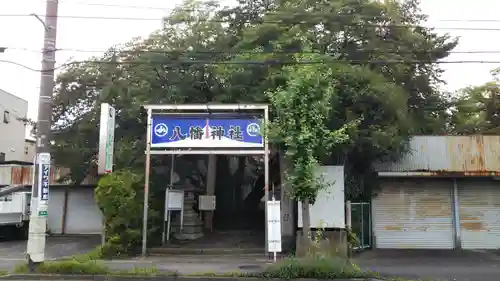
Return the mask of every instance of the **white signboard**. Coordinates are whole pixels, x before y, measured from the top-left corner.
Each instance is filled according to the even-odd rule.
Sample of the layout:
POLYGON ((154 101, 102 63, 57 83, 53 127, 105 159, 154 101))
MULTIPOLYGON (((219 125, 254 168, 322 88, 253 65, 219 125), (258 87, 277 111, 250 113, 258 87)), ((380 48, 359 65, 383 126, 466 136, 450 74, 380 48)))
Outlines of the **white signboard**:
POLYGON ((111 173, 113 169, 113 157, 114 143, 115 121, 115 109, 107 103, 101 104, 100 123, 99 149, 98 164, 98 173, 102 175, 103 174, 111 173))
MULTIPOLYGON (((345 206, 344 183, 344 166, 321 166, 318 170, 318 177, 322 176, 327 187, 319 191, 315 204, 310 206, 310 214, 311 228, 345 228, 345 206)), ((298 204, 298 227, 303 227, 302 216, 302 206, 300 202, 298 204)))
POLYGON ((184 201, 184 191, 180 190, 171 190, 167 189, 166 192, 166 196, 165 200, 166 204, 166 211, 171 210, 169 211, 176 210, 181 210, 183 209, 184 201))
POLYGON ((200 195, 199 198, 199 204, 198 209, 202 211, 214 211, 216 207, 216 196, 212 195, 200 195))
POLYGON ((267 217, 268 239, 268 251, 270 252, 277 253, 282 251, 282 244, 281 237, 282 239, 281 228, 281 216, 280 201, 273 201, 267 201, 267 217))

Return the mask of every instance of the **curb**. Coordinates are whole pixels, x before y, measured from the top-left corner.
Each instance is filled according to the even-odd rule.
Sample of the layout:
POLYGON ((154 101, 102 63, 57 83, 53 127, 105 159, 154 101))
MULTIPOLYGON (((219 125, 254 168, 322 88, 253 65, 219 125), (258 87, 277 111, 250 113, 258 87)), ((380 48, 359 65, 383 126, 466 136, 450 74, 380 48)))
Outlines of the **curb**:
MULTIPOLYGON (((250 281, 263 280, 258 278, 248 277, 238 277, 202 276, 198 277, 186 276, 174 276, 176 275, 168 276, 130 276, 108 275, 70 275, 48 274, 14 274, 10 275, 0 276, 0 280, 29 280, 52 281, 79 281, 83 280, 94 281, 173 281, 177 280, 188 281, 201 281, 199 280, 208 281, 250 281)), ((336 281, 382 281, 384 280, 372 279, 333 279, 336 281)), ((295 281, 308 281, 315 280, 317 279, 295 279, 295 281)), ((270 281, 283 281, 279 279, 266 279, 270 281)))

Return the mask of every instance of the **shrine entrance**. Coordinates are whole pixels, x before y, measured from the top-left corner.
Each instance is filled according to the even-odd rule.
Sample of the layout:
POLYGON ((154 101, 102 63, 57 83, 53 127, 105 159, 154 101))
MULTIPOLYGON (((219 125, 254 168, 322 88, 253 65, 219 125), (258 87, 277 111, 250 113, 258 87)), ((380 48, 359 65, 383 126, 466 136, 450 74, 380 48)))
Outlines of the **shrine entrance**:
POLYGON ((143 238, 142 253, 144 257, 147 252, 147 226, 149 191, 149 181, 151 165, 151 155, 167 155, 171 160, 169 182, 165 192, 165 208, 162 244, 186 247, 237 247, 248 249, 260 244, 262 254, 268 253, 267 209, 266 205, 274 191, 273 187, 269 190, 269 171, 270 159, 268 143, 262 133, 268 120, 268 106, 247 104, 209 104, 205 105, 145 105, 148 114, 147 131, 146 162, 143 238), (207 156, 196 158, 199 163, 196 167, 185 167, 180 164, 182 159, 202 155, 207 156), (201 185, 192 173, 192 169, 201 169, 205 177, 201 185), (257 168, 250 171, 245 168, 250 165, 257 168))

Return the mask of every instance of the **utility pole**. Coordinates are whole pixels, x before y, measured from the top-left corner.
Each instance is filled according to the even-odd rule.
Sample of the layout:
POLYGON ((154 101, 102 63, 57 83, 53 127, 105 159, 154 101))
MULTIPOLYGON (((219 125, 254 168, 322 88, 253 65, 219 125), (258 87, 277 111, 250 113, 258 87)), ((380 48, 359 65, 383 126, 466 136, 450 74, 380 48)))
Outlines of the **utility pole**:
POLYGON ((29 232, 27 247, 27 256, 30 269, 33 270, 35 265, 44 261, 45 257, 46 232, 47 226, 48 196, 50 173, 50 152, 51 130, 52 102, 54 83, 54 75, 58 11, 58 0, 46 0, 46 5, 45 20, 43 21, 36 15, 34 15, 45 27, 43 48, 42 53, 42 60, 40 90, 38 105, 38 117, 36 131, 36 144, 35 173, 32 190, 31 209, 29 232))

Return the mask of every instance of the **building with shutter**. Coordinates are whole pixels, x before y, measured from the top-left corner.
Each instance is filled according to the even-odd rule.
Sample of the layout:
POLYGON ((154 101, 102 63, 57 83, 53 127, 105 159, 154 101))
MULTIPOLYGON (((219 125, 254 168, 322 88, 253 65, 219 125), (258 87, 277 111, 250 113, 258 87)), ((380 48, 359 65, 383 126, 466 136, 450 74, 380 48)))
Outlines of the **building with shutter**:
POLYGON ((500 136, 419 136, 412 139, 410 143, 410 152, 395 163, 384 163, 375 166, 380 180, 380 188, 372 199, 373 248, 385 249, 500 249, 500 136))

